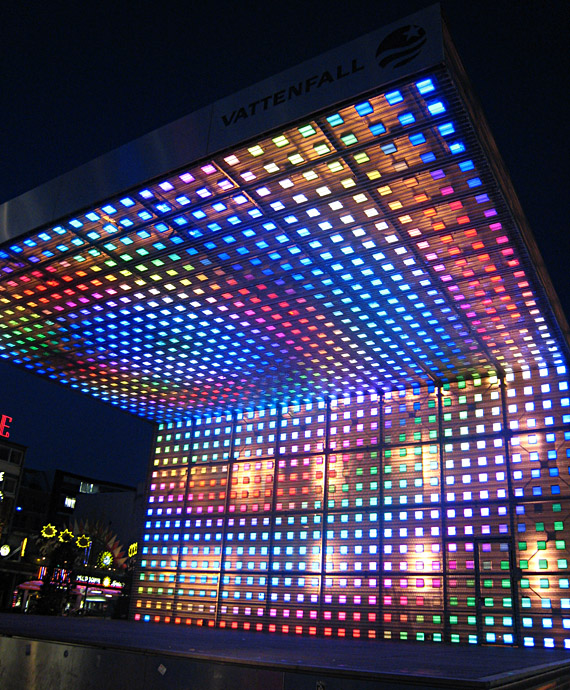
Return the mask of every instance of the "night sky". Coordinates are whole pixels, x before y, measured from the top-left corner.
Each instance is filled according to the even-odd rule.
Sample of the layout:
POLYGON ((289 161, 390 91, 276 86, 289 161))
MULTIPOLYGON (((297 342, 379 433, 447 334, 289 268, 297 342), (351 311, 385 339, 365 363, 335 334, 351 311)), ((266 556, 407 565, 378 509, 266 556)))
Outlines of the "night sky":
MULTIPOLYGON (((0 4, 0 203, 20 194, 87 161, 213 101, 433 3, 419 0, 334 3, 315 0, 269 3, 219 0, 215 3, 177 2, 28 2, 4 0, 0 4)), ((567 0, 457 0, 441 2, 454 41, 483 108, 566 313, 570 314, 570 243, 567 236, 568 138, 566 130, 570 12, 567 0)), ((153 426, 114 408, 0 362, 0 413, 12 416, 11 440, 29 447, 26 465, 47 470, 58 468, 131 485, 145 478, 153 426)))

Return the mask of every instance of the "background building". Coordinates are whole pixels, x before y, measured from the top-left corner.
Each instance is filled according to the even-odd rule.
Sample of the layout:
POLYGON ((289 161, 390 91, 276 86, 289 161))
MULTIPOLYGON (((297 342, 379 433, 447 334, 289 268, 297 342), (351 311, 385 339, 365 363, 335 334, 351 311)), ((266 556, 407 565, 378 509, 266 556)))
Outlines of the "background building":
POLYGON ((431 8, 219 102, 3 206, 6 223, 3 341, 15 363, 158 422, 133 616, 138 620, 304 635, 570 647, 567 536, 569 443, 568 327, 488 128, 436 9, 431 8))

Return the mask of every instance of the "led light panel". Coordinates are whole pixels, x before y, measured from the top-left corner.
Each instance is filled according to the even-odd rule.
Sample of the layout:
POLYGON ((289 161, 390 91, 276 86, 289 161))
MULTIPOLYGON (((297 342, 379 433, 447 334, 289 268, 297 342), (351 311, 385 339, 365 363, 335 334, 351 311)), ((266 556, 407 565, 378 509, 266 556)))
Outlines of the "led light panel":
POLYGON ((430 75, 427 93, 420 79, 331 111, 123 194, 3 246, 0 253, 1 344, 3 355, 21 365, 151 419, 162 421, 284 404, 454 380, 461 376, 556 364, 564 354, 541 305, 544 299, 518 236, 518 232, 446 73, 430 75))
POLYGON ((131 613, 136 620, 299 635, 570 648, 570 573, 568 567, 568 526, 570 507, 570 404, 564 324, 557 322, 544 275, 532 264, 533 248, 505 191, 480 123, 475 125, 452 70, 441 67, 357 96, 146 182, 0 246, 0 357, 158 423, 142 542, 131 613))

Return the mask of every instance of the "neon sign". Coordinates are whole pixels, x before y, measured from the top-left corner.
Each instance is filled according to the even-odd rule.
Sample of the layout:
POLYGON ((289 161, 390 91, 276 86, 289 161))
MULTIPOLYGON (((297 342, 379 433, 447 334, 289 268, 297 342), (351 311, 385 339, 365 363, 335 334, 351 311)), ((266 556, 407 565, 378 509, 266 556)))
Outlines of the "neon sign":
POLYGON ((0 436, 5 438, 9 438, 10 434, 7 430, 9 428, 10 424, 13 420, 13 418, 6 415, 0 415, 0 436))

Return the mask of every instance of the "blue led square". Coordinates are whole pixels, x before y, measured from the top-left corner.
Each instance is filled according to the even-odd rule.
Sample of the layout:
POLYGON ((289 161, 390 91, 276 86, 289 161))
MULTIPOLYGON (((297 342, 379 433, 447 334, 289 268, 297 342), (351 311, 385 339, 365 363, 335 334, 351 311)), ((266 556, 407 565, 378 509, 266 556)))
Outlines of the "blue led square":
POLYGON ((377 136, 386 132, 386 128, 385 127, 380 121, 376 123, 369 126, 369 129, 373 136, 377 136))
POLYGON ((414 115, 410 112, 405 112, 407 113, 401 113, 398 117, 399 120, 403 127, 414 123, 415 119, 414 115))
POLYGON ((388 142, 390 143, 385 144, 380 147, 384 154, 389 155, 397 152, 397 148, 393 142, 388 142))
POLYGON ((394 105, 402 101, 403 101, 403 97, 400 91, 396 90, 385 94, 385 97, 387 101, 390 105, 394 105))
POLYGON ((215 211, 220 212, 224 211, 228 208, 227 207, 224 203, 220 202, 216 202, 216 203, 212 205, 212 207, 215 211))
POLYGON ((434 153, 430 151, 419 155, 423 163, 428 163, 432 162, 436 160, 436 157, 434 153))
POLYGON ((176 202, 183 206, 188 204, 191 203, 190 200, 184 195, 180 195, 182 196, 176 197, 176 202))
POLYGON ((435 86, 430 78, 429 78, 416 82, 416 87, 419 93, 423 95, 431 92, 435 90, 435 86))
POLYGON ((329 124, 333 127, 335 127, 344 123, 344 121, 342 117, 338 114, 334 114, 326 118, 329 124))
POLYGON ((152 214, 145 210, 138 212, 138 216, 143 220, 149 220, 152 218, 152 214))
POLYGON ((206 213, 200 209, 195 211, 191 214, 197 219, 202 219, 206 217, 206 213))
POLYGON ((418 134, 410 135, 409 137, 410 143, 414 146, 416 146, 420 144, 425 143, 426 140, 424 135, 421 133, 416 133, 418 134))
POLYGON ((128 207, 130 207, 134 205, 135 203, 135 201, 129 197, 126 197, 122 199, 121 198, 120 202, 123 206, 128 207))
POLYGON ((446 109, 444 105, 441 101, 432 101, 427 104, 428 110, 432 116, 435 116, 446 112, 446 109))
POLYGON ((465 146, 463 142, 457 141, 449 145, 450 152, 455 155, 456 154, 463 153, 465 150, 465 146))
POLYGON ((186 218, 182 217, 175 217, 177 218, 173 218, 173 221, 176 225, 181 226, 185 225, 189 222, 188 221, 186 218))
POLYGON ((111 215, 117 212, 117 209, 111 205, 109 204, 101 208, 103 211, 108 214, 111 215))
POLYGON ((438 126, 438 129, 440 133, 444 137, 454 133, 455 132, 455 128, 453 124, 454 123, 449 122, 438 126))
POLYGON ((483 183, 481 181, 479 177, 475 178, 472 178, 467 181, 468 187, 473 188, 479 186, 483 183))
POLYGON ((459 162, 459 167, 461 171, 466 172, 466 171, 474 169, 474 164, 472 160, 467 160, 460 163, 459 162))
POLYGON ((373 112, 373 107, 369 101, 365 101, 354 106, 357 113, 362 117, 363 117, 373 112))

